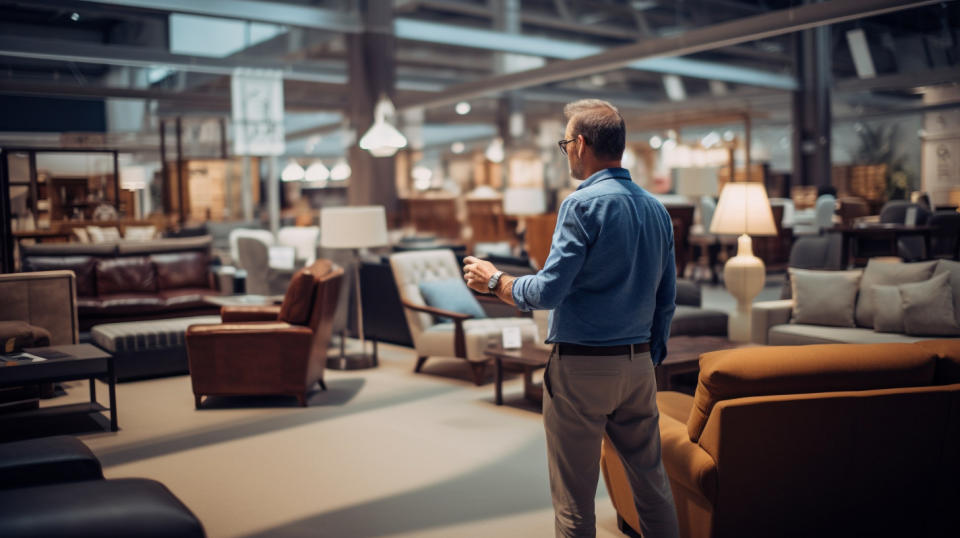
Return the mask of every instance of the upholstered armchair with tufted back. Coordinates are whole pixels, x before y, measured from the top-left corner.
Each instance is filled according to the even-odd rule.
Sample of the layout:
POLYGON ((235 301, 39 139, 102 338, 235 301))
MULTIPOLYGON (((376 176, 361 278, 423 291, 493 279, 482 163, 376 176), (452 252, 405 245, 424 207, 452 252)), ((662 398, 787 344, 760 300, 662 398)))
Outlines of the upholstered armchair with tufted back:
POLYGON ((401 301, 404 307, 405 316, 418 358, 415 371, 419 372, 427 358, 433 356, 458 357, 466 360, 471 365, 474 382, 478 385, 482 384, 488 358, 483 352, 491 339, 499 339, 504 327, 519 327, 524 341, 542 340, 546 335, 538 335, 537 327, 532 318, 513 317, 505 318, 480 318, 427 305, 421 292, 421 283, 440 280, 458 280, 466 290, 466 285, 462 278, 462 271, 452 251, 448 250, 426 250, 391 254, 390 262, 401 301), (453 321, 437 321, 437 317, 449 318, 453 321))

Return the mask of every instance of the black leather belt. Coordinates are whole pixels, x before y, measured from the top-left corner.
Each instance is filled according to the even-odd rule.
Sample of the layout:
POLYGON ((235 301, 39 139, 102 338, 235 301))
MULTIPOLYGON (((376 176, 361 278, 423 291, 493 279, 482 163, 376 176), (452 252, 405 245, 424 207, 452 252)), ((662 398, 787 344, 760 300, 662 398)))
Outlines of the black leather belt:
MULTIPOLYGON (((558 344, 558 352, 562 355, 604 356, 629 355, 631 351, 631 345, 601 346, 588 346, 562 342, 558 344)), ((638 343, 632 345, 634 354, 650 352, 650 347, 649 343, 638 343)))

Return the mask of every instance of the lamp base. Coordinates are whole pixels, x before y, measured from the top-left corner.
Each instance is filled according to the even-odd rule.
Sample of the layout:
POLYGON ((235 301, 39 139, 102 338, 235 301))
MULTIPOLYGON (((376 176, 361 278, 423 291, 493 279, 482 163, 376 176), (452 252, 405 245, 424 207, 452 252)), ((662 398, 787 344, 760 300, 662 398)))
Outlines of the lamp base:
POLYGON ((753 255, 750 237, 745 234, 738 238, 738 254, 727 261, 724 267, 724 279, 726 288, 737 301, 737 309, 728 316, 728 339, 735 342, 749 342, 751 338, 751 319, 752 301, 763 288, 765 281, 765 267, 762 260, 753 255))

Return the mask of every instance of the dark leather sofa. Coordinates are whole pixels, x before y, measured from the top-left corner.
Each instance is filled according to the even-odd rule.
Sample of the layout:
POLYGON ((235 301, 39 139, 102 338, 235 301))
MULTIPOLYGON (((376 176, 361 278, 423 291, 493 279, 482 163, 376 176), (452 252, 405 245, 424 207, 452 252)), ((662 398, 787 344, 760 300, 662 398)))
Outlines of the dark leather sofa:
POLYGON ((141 242, 124 242, 101 244, 42 244, 21 247, 23 271, 71 270, 76 274, 79 329, 84 331, 97 324, 115 322, 217 314, 220 308, 203 301, 204 296, 220 294, 216 280, 211 273, 210 236, 191 238, 167 239, 141 242))

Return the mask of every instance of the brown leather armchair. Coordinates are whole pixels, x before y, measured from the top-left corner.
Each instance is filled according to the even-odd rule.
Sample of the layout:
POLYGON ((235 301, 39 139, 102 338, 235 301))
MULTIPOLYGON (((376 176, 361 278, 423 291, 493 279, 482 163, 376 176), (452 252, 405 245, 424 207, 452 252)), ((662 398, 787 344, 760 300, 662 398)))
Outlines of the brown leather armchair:
POLYGON ((191 325, 186 334, 186 343, 196 407, 200 406, 202 395, 291 395, 296 397, 301 406, 306 406, 306 395, 317 381, 325 391, 323 374, 343 272, 342 268, 327 260, 318 260, 311 265, 298 271, 291 280, 281 306, 224 306, 221 311, 222 325, 191 325))

